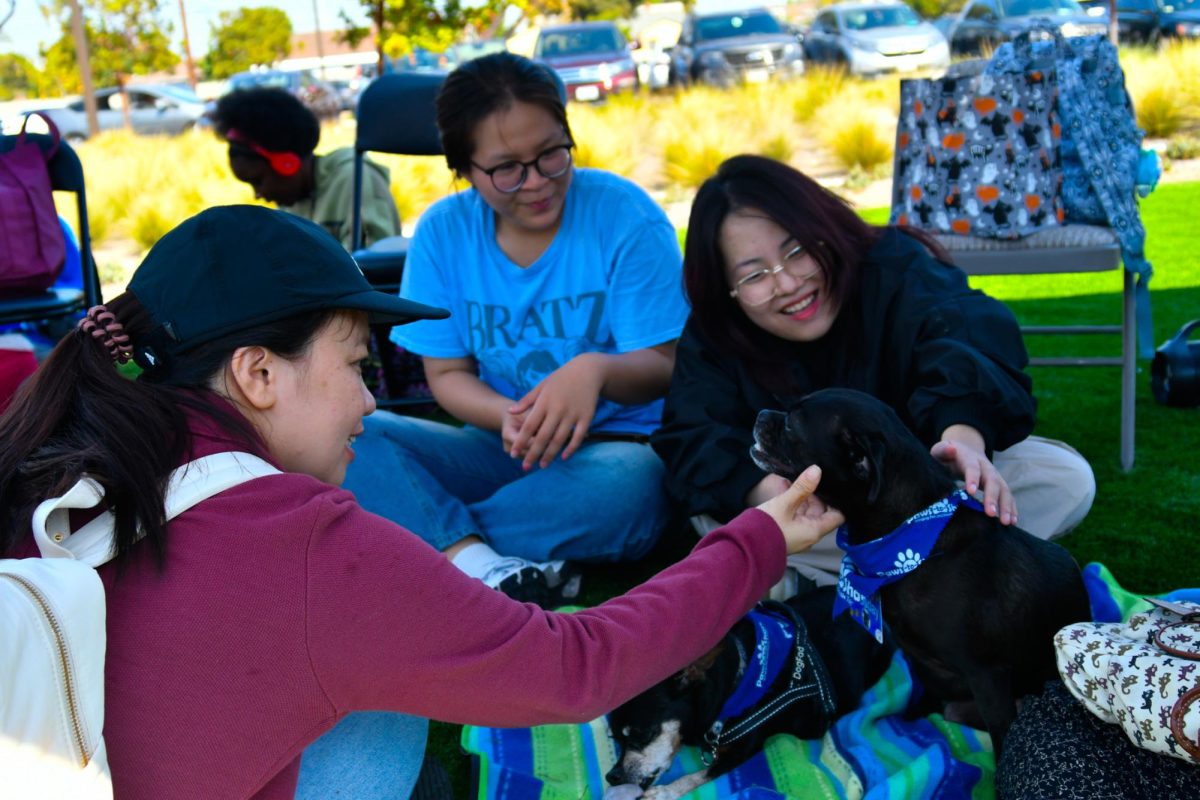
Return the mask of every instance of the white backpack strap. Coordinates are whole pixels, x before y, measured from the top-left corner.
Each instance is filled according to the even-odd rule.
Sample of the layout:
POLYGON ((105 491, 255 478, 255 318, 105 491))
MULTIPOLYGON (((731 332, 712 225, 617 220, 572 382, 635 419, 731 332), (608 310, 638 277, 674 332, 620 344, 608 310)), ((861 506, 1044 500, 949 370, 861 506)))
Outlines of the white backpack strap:
MULTIPOLYGON (((42 502, 33 513, 33 533, 42 556, 46 558, 60 557, 76 559, 96 568, 113 557, 114 518, 110 512, 103 512, 73 534, 69 528, 69 510, 95 508, 103 498, 103 490, 94 479, 84 476, 63 496, 42 502)), ((232 487, 255 478, 278 473, 277 469, 259 457, 243 452, 224 452, 197 459, 174 470, 169 478, 165 500, 166 519, 170 520, 202 501, 232 487)))
POLYGON ((245 452, 224 452, 197 459, 176 469, 172 474, 168 483, 165 501, 166 519, 170 520, 199 503, 227 489, 252 479, 279 473, 277 469, 261 458, 245 452))

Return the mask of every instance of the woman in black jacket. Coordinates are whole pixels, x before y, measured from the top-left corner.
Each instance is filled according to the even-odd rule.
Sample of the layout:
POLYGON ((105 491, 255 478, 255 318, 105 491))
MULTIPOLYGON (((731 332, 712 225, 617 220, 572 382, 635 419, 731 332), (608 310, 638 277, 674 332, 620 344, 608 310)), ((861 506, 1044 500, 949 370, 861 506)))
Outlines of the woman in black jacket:
MULTIPOLYGON (((701 532, 784 489, 783 478, 765 474, 751 461, 752 427, 759 409, 791 407, 804 394, 829 386, 864 390, 890 405, 933 454, 960 475, 969 493, 981 493, 986 512, 1008 524, 1019 522, 1023 528, 1045 539, 1060 535, 1083 519, 1094 499, 1095 481, 1088 463, 1066 444, 1032 436, 1036 405, 1025 369, 1028 359, 1016 321, 1005 305, 968 286, 964 273, 944 261, 936 243, 912 229, 867 225, 843 200, 786 165, 754 155, 729 158, 699 190, 690 213, 683 274, 693 312, 680 339, 662 427, 651 437, 654 448, 667 465, 669 488, 701 532)), ((833 583, 842 556, 830 539, 791 563, 817 583, 833 583)))

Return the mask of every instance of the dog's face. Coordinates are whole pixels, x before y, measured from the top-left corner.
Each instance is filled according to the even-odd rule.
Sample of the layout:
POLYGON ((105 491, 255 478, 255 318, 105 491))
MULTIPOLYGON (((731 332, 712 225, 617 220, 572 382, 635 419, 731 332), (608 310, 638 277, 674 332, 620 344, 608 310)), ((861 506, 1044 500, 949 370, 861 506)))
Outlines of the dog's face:
POLYGON ((621 750, 620 760, 605 776, 610 785, 635 784, 645 789, 651 786, 671 765, 682 746, 685 728, 694 723, 697 715, 697 693, 705 691, 708 673, 723 648, 723 643, 694 663, 613 710, 609 716, 610 729, 621 750))
POLYGON ((908 502, 903 489, 907 483, 900 473, 911 468, 915 472, 933 458, 890 407, 870 395, 849 389, 827 389, 805 396, 795 409, 787 413, 767 410, 760 412, 754 428, 755 443, 750 454, 760 468, 792 480, 809 465, 816 464, 822 468, 822 477, 816 493, 821 500, 842 512, 852 528, 863 513, 877 509, 886 512, 893 499, 901 503, 908 502))
POLYGON ((795 409, 789 412, 765 410, 758 415, 754 429, 755 444, 750 454, 760 468, 792 480, 811 464, 820 465, 823 474, 817 494, 835 508, 858 507, 875 502, 881 490, 887 449, 880 433, 885 426, 883 416, 895 414, 879 401, 865 402, 866 395, 848 390, 824 390, 805 397, 795 409))
POLYGON ((621 756, 617 764, 607 773, 606 778, 611 785, 635 784, 645 789, 652 785, 671 765, 682 746, 682 716, 687 699, 676 689, 677 677, 673 676, 614 710, 609 719, 611 731, 620 748, 621 756))

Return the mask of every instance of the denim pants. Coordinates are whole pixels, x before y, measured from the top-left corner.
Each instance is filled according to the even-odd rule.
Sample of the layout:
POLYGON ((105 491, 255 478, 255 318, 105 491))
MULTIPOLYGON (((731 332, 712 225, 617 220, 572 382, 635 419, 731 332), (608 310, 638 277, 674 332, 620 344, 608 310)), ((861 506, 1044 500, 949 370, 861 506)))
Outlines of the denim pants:
POLYGON ((524 472, 520 461, 505 453, 499 434, 468 426, 463 428, 379 411, 364 419, 365 430, 354 445, 355 459, 350 465, 344 485, 366 510, 394 521, 442 551, 468 535, 479 535, 501 554, 539 561, 558 559, 593 562, 610 562, 639 559, 649 553, 667 522, 669 509, 663 482, 665 467, 648 445, 622 441, 595 441, 586 443, 566 461, 557 458, 550 466, 524 472))
POLYGON ((421 770, 428 732, 428 720, 398 712, 352 712, 303 751, 295 799, 300 800, 324 800, 328 798, 343 798, 347 800, 408 800, 421 770))

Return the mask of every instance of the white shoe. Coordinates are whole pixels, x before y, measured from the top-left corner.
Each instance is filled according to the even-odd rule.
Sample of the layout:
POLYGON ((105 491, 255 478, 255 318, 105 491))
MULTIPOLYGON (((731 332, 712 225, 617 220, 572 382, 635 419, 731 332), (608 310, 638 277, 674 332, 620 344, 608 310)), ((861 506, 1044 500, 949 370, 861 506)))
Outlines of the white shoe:
POLYGON ((485 584, 502 592, 514 599, 524 602, 532 602, 544 608, 549 608, 561 605, 563 600, 574 599, 579 595, 582 577, 577 568, 565 561, 535 562, 513 556, 500 558, 492 563, 482 579, 485 584))

